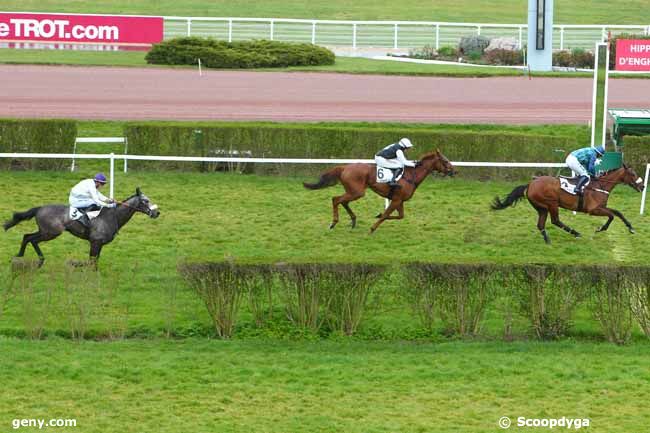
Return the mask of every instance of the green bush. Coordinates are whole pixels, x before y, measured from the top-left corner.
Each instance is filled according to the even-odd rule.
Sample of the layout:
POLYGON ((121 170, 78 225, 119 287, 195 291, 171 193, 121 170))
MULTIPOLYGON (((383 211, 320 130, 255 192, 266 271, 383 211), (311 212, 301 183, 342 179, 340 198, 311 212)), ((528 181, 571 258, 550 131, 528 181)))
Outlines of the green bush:
POLYGON ((484 54, 484 60, 488 63, 494 65, 502 65, 506 66, 519 65, 524 65, 524 58, 523 51, 519 50, 493 49, 489 51, 484 54))
POLYGON ((406 267, 408 283, 407 288, 412 307, 417 312, 426 328, 430 331, 436 314, 440 319, 447 333, 463 336, 477 335, 481 329, 487 305, 495 298, 497 280, 502 276, 495 265, 450 265, 446 264, 414 263, 406 267))
POLYGON ((469 36, 465 36, 461 37, 459 44, 459 52, 465 55, 468 55, 473 52, 478 52, 481 56, 484 51, 489 45, 490 39, 482 35, 473 35, 469 36))
POLYGON ((553 58, 552 62, 554 66, 573 68, 593 69, 594 65, 594 55, 592 52, 577 48, 571 51, 565 50, 553 52, 553 58))
MULTIPOLYGON (((560 135, 556 136, 514 132, 475 131, 464 131, 458 128, 409 129, 400 126, 350 127, 296 124, 288 125, 228 123, 201 125, 165 123, 131 124, 126 127, 125 135, 128 139, 130 152, 134 154, 159 155, 211 156, 220 151, 250 151, 252 157, 299 158, 356 158, 371 159, 378 150, 404 136, 409 137, 417 147, 409 153, 411 158, 439 148, 449 159, 457 161, 502 161, 563 162, 563 154, 556 152, 558 148, 566 150, 580 147, 581 137, 560 135), (194 132, 198 127, 202 132, 200 141, 196 139, 194 132)), ((323 166, 288 164, 257 164, 254 172, 266 174, 299 174, 312 175, 321 171, 323 166)), ((472 170, 463 168, 458 173, 466 177, 501 177, 509 179, 519 179, 530 176, 530 170, 486 168, 472 170)), ((128 166, 135 168, 205 169, 205 165, 172 162, 163 164, 137 161, 133 161, 128 166)), ((548 170, 538 170, 537 174, 555 172, 548 170)))
POLYGON ((580 283, 584 280, 581 268, 571 267, 540 265, 526 265, 521 268, 523 278, 519 282, 518 288, 515 292, 518 299, 520 312, 530 320, 533 330, 538 338, 542 340, 555 339, 566 335, 572 325, 572 318, 576 308, 584 299, 586 295, 586 288, 580 283))
MULTIPOLYGON (((76 122, 65 120, 9 120, 1 119, 0 124, 0 152, 5 153, 71 153, 77 134, 76 122)), ((1 158, 0 163, 0 168, 23 169, 62 169, 70 166, 70 161, 62 159, 13 159, 1 158)))
POLYGON ((633 167, 639 176, 644 176, 646 164, 650 163, 650 135, 646 136, 632 136, 626 135, 623 139, 624 144, 623 148, 624 156, 624 162, 633 167))
POLYGON ((189 286, 200 298, 204 303, 212 320, 216 332, 219 337, 226 339, 232 337, 242 299, 246 293, 246 279, 251 277, 246 266, 229 263, 184 263, 179 266, 179 272, 189 286))
POLYGON ((184 65, 196 65, 199 59, 208 68, 239 69, 323 65, 333 64, 335 60, 334 54, 328 49, 314 45, 261 40, 230 42, 194 37, 187 37, 174 39, 155 44, 145 57, 146 61, 151 64, 184 65))

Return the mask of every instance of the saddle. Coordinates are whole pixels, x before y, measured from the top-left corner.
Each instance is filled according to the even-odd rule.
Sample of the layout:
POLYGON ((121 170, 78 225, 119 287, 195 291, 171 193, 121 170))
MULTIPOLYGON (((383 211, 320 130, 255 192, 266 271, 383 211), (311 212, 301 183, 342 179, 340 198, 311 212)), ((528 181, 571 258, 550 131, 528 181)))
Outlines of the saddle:
POLYGON ((73 207, 69 207, 69 216, 71 220, 75 220, 75 221, 80 219, 85 215, 87 216, 89 220, 95 219, 100 214, 101 210, 91 211, 85 212, 82 210, 73 207))
MULTIPOLYGON (((568 193, 572 195, 577 195, 575 189, 579 176, 574 177, 562 176, 560 174, 559 178, 560 184, 561 189, 568 193)), ((584 186, 585 187, 591 183, 591 177, 584 186)))
POLYGON ((394 169, 383 167, 377 166, 376 173, 376 183, 387 183, 396 182, 400 180, 404 172, 403 168, 394 168, 394 169))

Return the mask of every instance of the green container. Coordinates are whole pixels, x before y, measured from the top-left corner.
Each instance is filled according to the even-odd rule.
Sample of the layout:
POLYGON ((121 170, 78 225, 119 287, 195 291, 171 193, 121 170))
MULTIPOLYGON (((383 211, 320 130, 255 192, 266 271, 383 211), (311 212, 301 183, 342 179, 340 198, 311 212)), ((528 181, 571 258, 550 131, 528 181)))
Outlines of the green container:
POLYGON ((600 158, 600 163, 596 167, 596 174, 599 176, 603 174, 608 171, 614 170, 622 167, 623 163, 622 153, 618 152, 605 152, 601 159, 600 158))

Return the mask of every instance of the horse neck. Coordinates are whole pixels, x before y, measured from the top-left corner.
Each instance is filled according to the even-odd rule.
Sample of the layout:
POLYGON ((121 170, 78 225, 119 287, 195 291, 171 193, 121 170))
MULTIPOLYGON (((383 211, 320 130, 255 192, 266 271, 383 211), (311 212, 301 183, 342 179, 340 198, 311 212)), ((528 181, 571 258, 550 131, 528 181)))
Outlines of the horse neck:
POLYGON ((118 226, 120 228, 126 224, 132 218, 136 211, 131 205, 133 200, 130 199, 125 202, 126 205, 123 204, 118 206, 116 209, 116 214, 118 226))
POLYGON ((415 168, 415 174, 416 172, 414 184, 417 186, 426 179, 426 178, 434 169, 435 159, 426 160, 422 161, 422 163, 419 167, 415 168))
POLYGON ((624 168, 622 168, 607 174, 599 179, 602 189, 609 191, 613 190, 617 184, 622 183, 622 180, 625 174, 624 168))

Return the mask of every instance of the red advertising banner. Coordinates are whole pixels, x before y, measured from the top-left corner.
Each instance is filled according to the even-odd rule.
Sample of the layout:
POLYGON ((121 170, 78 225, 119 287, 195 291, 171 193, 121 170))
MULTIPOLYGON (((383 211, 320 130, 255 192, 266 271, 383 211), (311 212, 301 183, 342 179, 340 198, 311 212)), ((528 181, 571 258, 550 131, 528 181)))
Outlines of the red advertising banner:
POLYGON ((127 16, 96 15, 9 13, 0 12, 0 41, 76 42, 85 43, 150 45, 162 41, 164 32, 163 17, 127 16))
POLYGON ((615 69, 621 71, 650 71, 650 40, 631 40, 617 39, 616 50, 616 62, 615 69))

